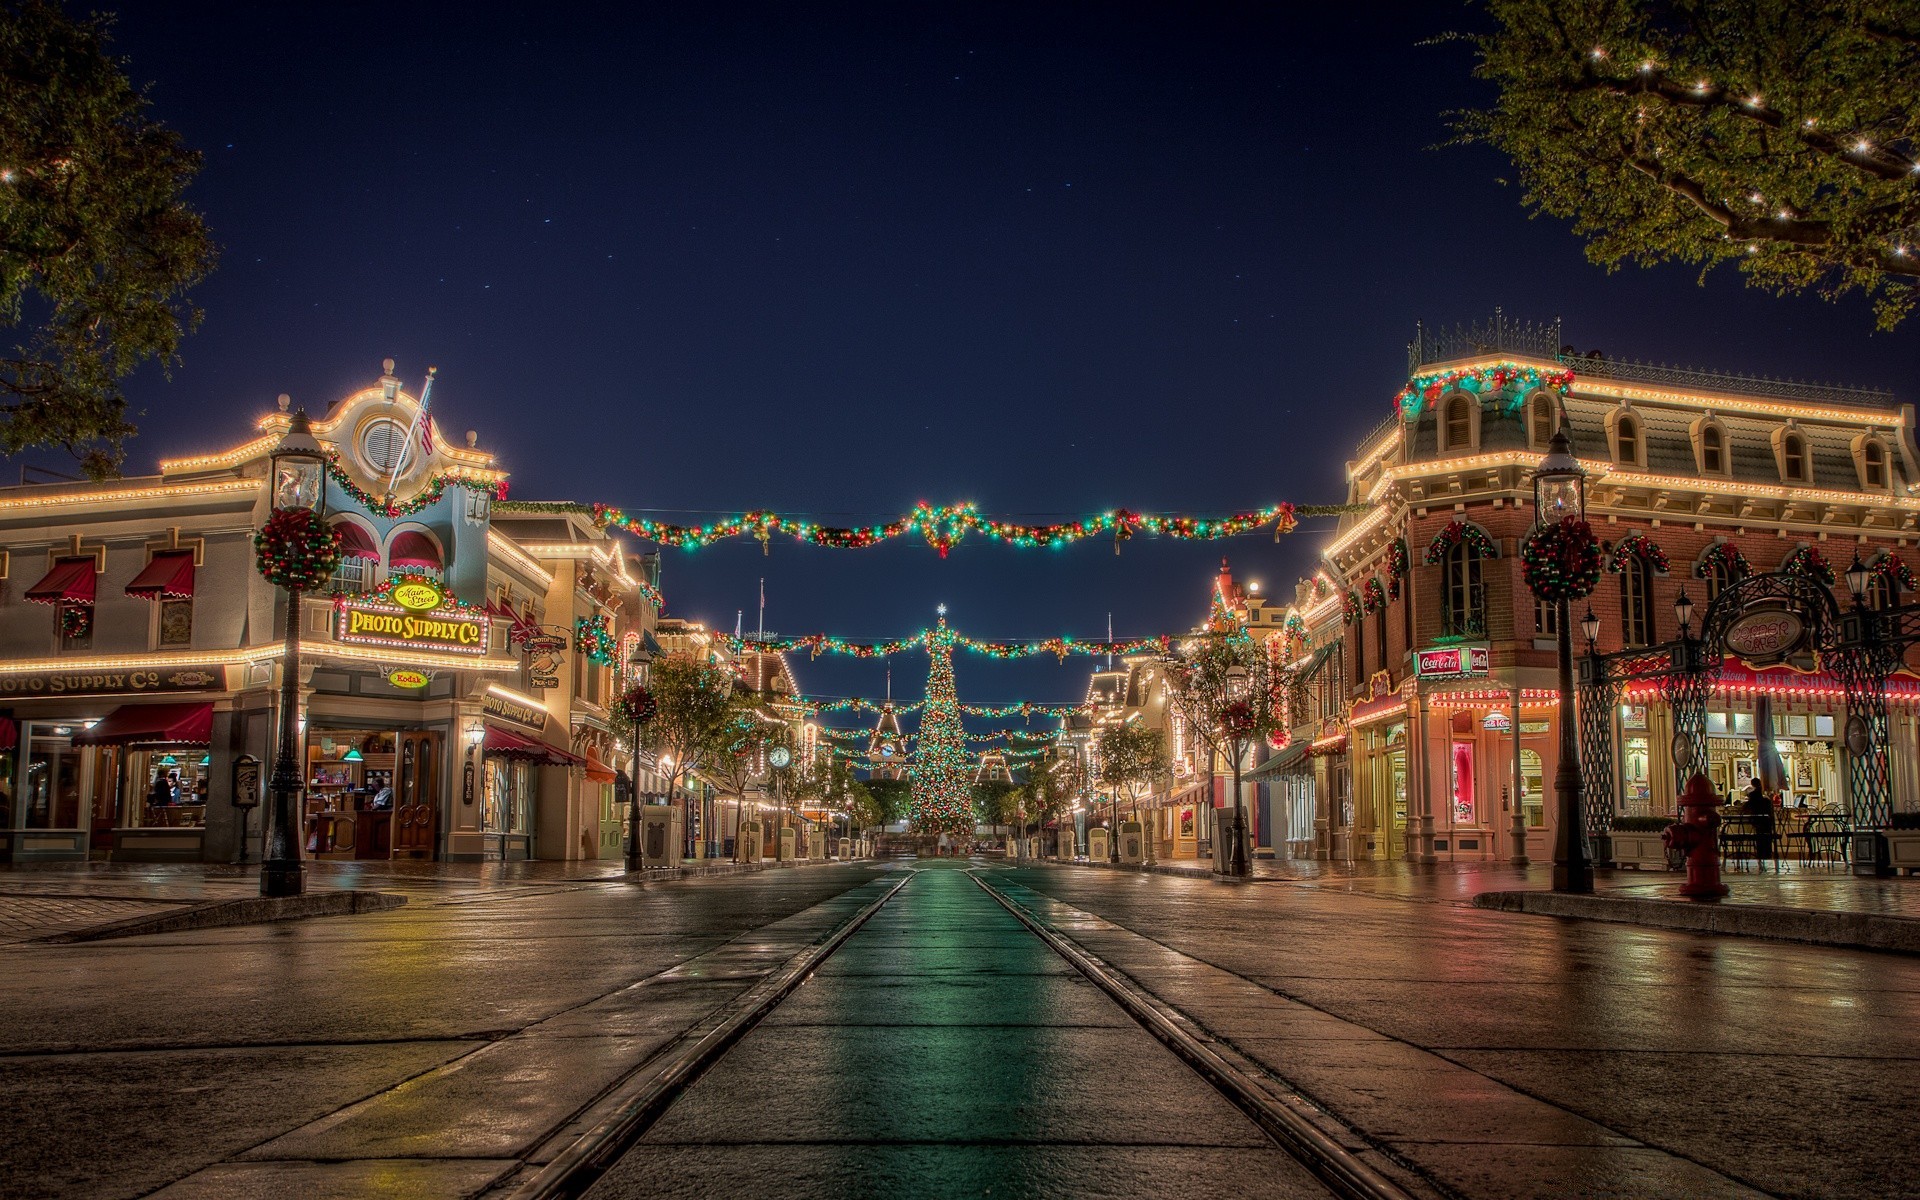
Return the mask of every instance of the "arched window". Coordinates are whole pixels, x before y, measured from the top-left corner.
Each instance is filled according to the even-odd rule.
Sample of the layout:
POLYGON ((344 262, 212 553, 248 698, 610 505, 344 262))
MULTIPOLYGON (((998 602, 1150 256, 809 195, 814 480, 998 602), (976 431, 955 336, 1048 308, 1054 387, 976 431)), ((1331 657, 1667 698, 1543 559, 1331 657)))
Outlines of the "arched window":
POLYGON ((1797 434, 1789 433, 1782 438, 1782 454, 1783 472, 1787 481, 1805 481, 1807 477, 1807 462, 1804 440, 1797 434))
POLYGON ((1654 641, 1653 608, 1653 568, 1644 557, 1633 555, 1621 565, 1621 625, 1624 643, 1628 646, 1649 646, 1654 641))
POLYGON ((1353 682, 1356 688, 1364 684, 1366 679, 1365 654, 1365 616, 1361 616, 1352 623, 1352 650, 1353 682))
POLYGON ((1865 486, 1871 489, 1884 489, 1887 485, 1887 466, 1885 449, 1877 440, 1869 440, 1864 443, 1862 451, 1863 473, 1865 486))
POLYGON ((1892 607, 1899 602, 1898 586, 1888 573, 1881 572, 1874 575, 1870 580, 1865 598, 1867 606, 1872 610, 1881 611, 1892 607))
POLYGON ((1616 425, 1616 460, 1625 464, 1637 464, 1639 460, 1639 439, 1636 420, 1632 417, 1624 415, 1618 418, 1616 425))
POLYGON ((1720 560, 1714 560, 1705 564, 1701 570, 1701 576, 1705 584, 1705 602, 1710 605, 1733 580, 1726 564, 1720 560))
POLYGON ((1447 551, 1443 564, 1442 596, 1445 631, 1450 637, 1485 633, 1480 555, 1476 548, 1463 539, 1447 551))
POLYGON ((1553 399, 1544 393, 1533 397, 1530 403, 1530 424, 1532 441, 1535 448, 1544 449, 1548 447, 1555 429, 1556 423, 1553 399))
POLYGON ((1388 666, 1388 605, 1383 603, 1376 609, 1376 619, 1375 636, 1379 666, 1379 670, 1386 670, 1388 666))
POLYGON ((1469 399, 1465 395, 1456 394, 1448 399, 1445 411, 1445 422, 1446 450, 1456 450, 1471 447, 1471 426, 1472 416, 1469 399))
POLYGON ((1719 474, 1725 470, 1725 450, 1723 434, 1718 426, 1708 425, 1703 428, 1701 436, 1701 468, 1704 473, 1719 474))

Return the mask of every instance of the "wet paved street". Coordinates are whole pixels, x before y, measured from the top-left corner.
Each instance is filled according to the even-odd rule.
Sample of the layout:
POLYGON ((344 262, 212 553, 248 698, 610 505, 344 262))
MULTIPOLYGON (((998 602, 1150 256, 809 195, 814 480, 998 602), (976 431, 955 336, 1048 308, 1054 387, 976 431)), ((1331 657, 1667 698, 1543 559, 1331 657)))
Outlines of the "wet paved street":
POLYGON ((1216 1196, 1227 1178, 1236 1197, 1326 1196, 1305 1170, 971 880, 965 862, 937 861, 919 867, 909 885, 841 947, 818 973, 698 1081, 589 1196, 608 1198, 734 1196, 743 1180, 777 1180, 784 1197, 1102 1196, 1109 1197, 1216 1196))
MULTIPOLYGON (((637 886, 556 871, 352 881, 404 888, 413 903, 393 912, 71 945, 0 944, 0 1120, 0 1197, 506 1196, 593 1126, 610 1102, 782 965, 802 961, 909 871, 912 881, 672 1103, 595 1188, 597 1197, 712 1194, 1081 1196, 1322 1194, 1298 1165, 972 880, 970 869, 1026 912, 1191 1020, 1196 1031, 1396 1165, 1418 1194, 1470 1197, 1920 1196, 1919 1110, 1910 1087, 1920 1062, 1920 962, 1910 957, 1471 910, 1448 875, 1310 878, 1245 885, 1100 869, 939 861, 819 866, 637 886)), ((227 886, 109 874, 119 904, 208 898, 227 886)), ((65 887, 10 871, 5 888, 42 907, 65 887)))

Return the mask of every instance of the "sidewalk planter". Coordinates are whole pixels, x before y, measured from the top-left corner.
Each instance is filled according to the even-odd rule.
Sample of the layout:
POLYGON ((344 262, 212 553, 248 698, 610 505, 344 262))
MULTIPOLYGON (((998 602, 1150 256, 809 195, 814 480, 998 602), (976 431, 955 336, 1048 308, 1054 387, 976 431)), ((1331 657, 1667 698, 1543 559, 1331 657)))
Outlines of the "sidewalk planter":
POLYGON ((1641 869, 1665 870, 1672 868, 1662 836, 1666 828, 1674 823, 1674 817, 1616 817, 1611 834, 1612 859, 1617 866, 1641 869))

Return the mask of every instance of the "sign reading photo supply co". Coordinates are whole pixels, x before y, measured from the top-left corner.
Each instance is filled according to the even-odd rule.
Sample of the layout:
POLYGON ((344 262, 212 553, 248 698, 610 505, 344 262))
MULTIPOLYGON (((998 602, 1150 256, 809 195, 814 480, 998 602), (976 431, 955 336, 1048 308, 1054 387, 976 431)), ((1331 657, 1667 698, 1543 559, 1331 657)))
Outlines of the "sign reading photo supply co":
POLYGON ((422 612, 410 611, 396 606, 359 602, 348 602, 338 605, 336 639, 343 643, 436 650, 480 656, 487 652, 490 618, 478 613, 446 608, 422 612))
POLYGON ((214 692, 225 690, 225 673, 222 667, 194 668, 140 669, 93 672, 53 672, 0 676, 0 699, 13 699, 83 695, 97 695, 214 692))

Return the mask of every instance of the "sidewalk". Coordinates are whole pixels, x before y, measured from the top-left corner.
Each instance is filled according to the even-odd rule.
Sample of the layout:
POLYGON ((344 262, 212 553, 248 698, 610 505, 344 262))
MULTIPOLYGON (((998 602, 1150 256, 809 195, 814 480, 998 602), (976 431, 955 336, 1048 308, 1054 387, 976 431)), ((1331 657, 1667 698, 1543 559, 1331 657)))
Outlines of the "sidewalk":
MULTIPOLYGON (((1617 921, 1688 930, 1920 953, 1920 879, 1855 877, 1839 866, 1783 864, 1778 871, 1746 869, 1723 872, 1730 895, 1709 905, 1688 901, 1677 894, 1683 873, 1621 869, 1596 871, 1595 899, 1569 904, 1551 893, 1551 866, 1541 862, 1523 868, 1497 862, 1413 864, 1402 861, 1339 862, 1256 860, 1251 883, 1285 885, 1416 902, 1453 904, 1554 916, 1617 921), (1714 910, 1740 914, 1713 918, 1714 910)), ((1138 865, 1040 860, 1040 864, 1211 877, 1209 866, 1190 862, 1138 865)))
MULTIPOLYGON (((197 905, 259 896, 259 865, 74 862, 0 866, 0 946, 23 943, 56 934, 70 934, 138 917, 178 913, 197 905)), ((641 879, 629 881, 620 860, 564 863, 539 861, 471 863, 307 861, 306 892, 377 892, 400 896, 416 908, 474 903, 510 896, 520 897, 634 883, 647 884, 699 877, 735 875, 776 868, 818 865, 808 861, 781 863, 690 862, 680 867, 648 869, 641 879)))

